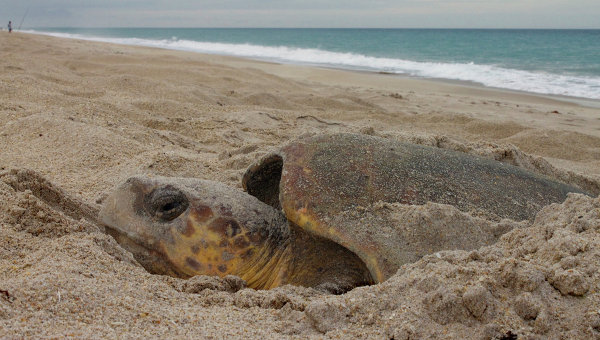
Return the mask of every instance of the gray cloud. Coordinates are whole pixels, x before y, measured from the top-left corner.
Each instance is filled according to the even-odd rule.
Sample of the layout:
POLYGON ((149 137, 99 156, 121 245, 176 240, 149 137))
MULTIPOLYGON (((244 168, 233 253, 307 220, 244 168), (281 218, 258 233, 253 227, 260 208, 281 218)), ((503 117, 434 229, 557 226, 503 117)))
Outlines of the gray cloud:
POLYGON ((600 28, 600 1, 596 0, 379 0, 368 1, 360 0, 290 0, 286 1, 264 0, 207 0, 203 1, 181 0, 160 1, 156 0, 81 0, 77 1, 57 0, 0 0, 0 20, 19 22, 28 7, 30 11, 23 27, 71 26, 84 27, 166 26, 185 27, 450 27, 512 28, 517 27, 600 28))

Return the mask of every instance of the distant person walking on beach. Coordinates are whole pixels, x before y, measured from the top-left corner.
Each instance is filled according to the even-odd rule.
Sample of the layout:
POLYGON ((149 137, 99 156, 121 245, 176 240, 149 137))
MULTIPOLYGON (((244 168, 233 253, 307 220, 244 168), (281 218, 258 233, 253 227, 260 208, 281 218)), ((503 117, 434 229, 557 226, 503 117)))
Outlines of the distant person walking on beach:
POLYGON ((8 30, 10 34, 12 31, 12 23, 10 20, 8 24, 8 30))

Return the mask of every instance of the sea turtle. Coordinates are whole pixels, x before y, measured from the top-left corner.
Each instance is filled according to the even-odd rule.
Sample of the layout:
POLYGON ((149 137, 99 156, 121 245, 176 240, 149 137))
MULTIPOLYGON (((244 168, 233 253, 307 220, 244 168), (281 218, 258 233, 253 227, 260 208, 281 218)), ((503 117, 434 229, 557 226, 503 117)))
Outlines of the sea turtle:
POLYGON ((569 192, 583 192, 576 188, 507 164, 459 152, 401 142, 359 134, 327 134, 299 139, 264 157, 248 168, 241 182, 247 193, 217 182, 188 178, 132 177, 106 199, 99 216, 110 233, 150 272, 185 277, 201 274, 222 276, 233 274, 245 279, 250 288, 267 289, 287 284, 324 288, 336 292, 342 292, 357 286, 383 281, 395 273, 402 264, 414 260, 418 249, 436 251, 452 248, 472 249, 482 245, 480 239, 467 237, 470 232, 449 230, 451 236, 442 241, 435 235, 417 231, 390 227, 385 216, 361 220, 360 212, 366 210, 377 215, 371 207, 384 202, 419 205, 429 201, 452 205, 463 211, 479 210, 499 217, 516 220, 531 219, 543 206, 564 200, 569 192))

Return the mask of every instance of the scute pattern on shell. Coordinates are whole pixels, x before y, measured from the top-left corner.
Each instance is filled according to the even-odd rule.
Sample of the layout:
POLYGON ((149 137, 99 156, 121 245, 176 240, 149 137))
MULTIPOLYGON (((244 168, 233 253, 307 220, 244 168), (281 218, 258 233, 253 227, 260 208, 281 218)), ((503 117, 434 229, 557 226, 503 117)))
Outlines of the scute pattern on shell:
MULTIPOLYGON (((451 205, 464 212, 476 211, 496 219, 507 218, 517 221, 533 218, 540 209, 549 204, 564 201, 569 192, 583 192, 577 188, 511 165, 459 152, 401 142, 365 135, 343 133, 319 135, 298 140, 289 144, 250 167, 243 179, 243 185, 249 193, 260 192, 258 198, 268 203, 274 199, 269 194, 277 193, 282 208, 288 219, 309 232, 332 240, 355 252, 367 265, 375 278, 381 281, 393 274, 402 264, 414 261, 415 248, 427 248, 434 252, 447 249, 471 249, 488 243, 489 239, 483 236, 458 242, 437 242, 442 236, 431 235, 433 239, 417 239, 418 245, 410 245, 408 251, 398 251, 398 244, 404 244, 412 237, 397 229, 397 235, 386 233, 392 221, 376 211, 375 206, 383 202, 416 205, 432 202, 451 205), (277 191, 273 187, 272 179, 265 181, 269 173, 282 175, 277 191), (368 219, 355 218, 361 211, 371 215, 368 219), (394 240, 394 251, 390 251, 390 238, 394 240), (273 164, 280 164, 281 168, 273 170, 273 164), (364 224, 367 219, 372 224, 364 224)), ((453 235, 458 230, 448 230, 453 235)))

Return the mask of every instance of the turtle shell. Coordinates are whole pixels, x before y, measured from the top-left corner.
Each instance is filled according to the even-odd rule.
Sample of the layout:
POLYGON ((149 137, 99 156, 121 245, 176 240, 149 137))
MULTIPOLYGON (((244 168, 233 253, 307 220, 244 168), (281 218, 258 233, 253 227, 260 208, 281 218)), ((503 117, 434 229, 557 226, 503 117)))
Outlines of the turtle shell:
POLYGON ((393 275, 402 264, 418 259, 416 254, 425 250, 431 252, 449 249, 473 249, 482 245, 478 237, 465 237, 465 231, 447 230, 451 235, 448 242, 439 242, 439 234, 430 234, 422 230, 416 240, 400 227, 385 224, 394 223, 383 215, 363 219, 360 211, 377 211, 373 207, 382 202, 421 205, 430 202, 449 204, 465 212, 476 210, 515 220, 531 219, 543 206, 564 200, 569 192, 583 192, 577 188, 511 165, 459 152, 395 141, 371 136, 354 134, 328 134, 299 139, 264 157, 248 169, 241 184, 248 193, 273 206, 282 209, 289 221, 309 232, 332 240, 354 252, 365 262, 375 280, 382 281, 393 275))

